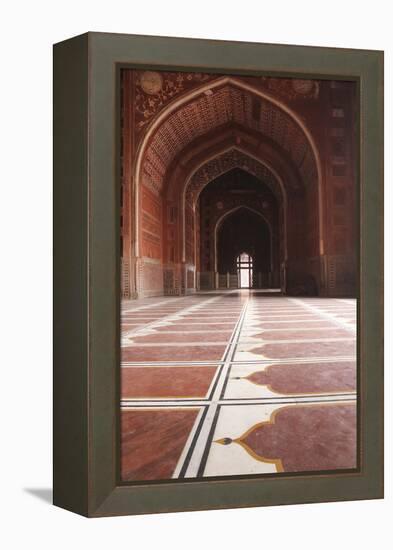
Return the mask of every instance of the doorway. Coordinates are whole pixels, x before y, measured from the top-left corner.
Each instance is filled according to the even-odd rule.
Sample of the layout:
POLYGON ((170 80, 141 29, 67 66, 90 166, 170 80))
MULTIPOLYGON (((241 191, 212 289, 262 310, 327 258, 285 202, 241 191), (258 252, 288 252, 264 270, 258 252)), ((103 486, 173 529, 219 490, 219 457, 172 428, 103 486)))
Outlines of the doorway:
POLYGON ((244 252, 237 257, 237 267, 239 286, 241 288, 252 288, 253 284, 253 258, 248 253, 244 252))

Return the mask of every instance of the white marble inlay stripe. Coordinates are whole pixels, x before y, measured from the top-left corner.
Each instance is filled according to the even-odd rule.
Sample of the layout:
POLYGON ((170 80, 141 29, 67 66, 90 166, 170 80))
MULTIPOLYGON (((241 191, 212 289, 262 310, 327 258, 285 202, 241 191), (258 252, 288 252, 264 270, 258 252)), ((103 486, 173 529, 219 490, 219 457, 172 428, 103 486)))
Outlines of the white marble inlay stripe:
MULTIPOLYGON (((168 308, 168 299, 133 309, 125 309, 123 324, 134 324, 138 327, 127 331, 126 338, 135 335, 167 334, 168 340, 164 343, 148 342, 144 343, 125 341, 126 347, 203 346, 226 346, 222 360, 184 361, 129 361, 120 363, 122 368, 152 368, 160 366, 176 367, 205 366, 216 366, 217 369, 205 398, 153 399, 125 399, 121 401, 121 410, 132 410, 166 408, 200 408, 172 477, 184 476, 189 478, 198 476, 201 464, 209 454, 211 433, 216 421, 217 407, 233 406, 234 411, 247 405, 268 405, 328 402, 356 401, 356 392, 346 392, 327 394, 262 396, 258 397, 246 396, 222 396, 231 367, 249 367, 254 371, 260 366, 283 364, 336 363, 356 360, 354 356, 291 358, 259 358, 235 360, 234 352, 239 345, 246 348, 261 345, 296 343, 353 341, 354 337, 342 338, 285 339, 275 340, 252 339, 252 335, 272 331, 280 337, 282 332, 301 331, 331 331, 338 326, 354 333, 356 328, 340 317, 356 313, 355 305, 351 301, 339 300, 335 303, 316 299, 277 298, 270 300, 251 292, 242 294, 242 308, 224 303, 223 293, 200 296, 200 301, 183 298, 170 299, 172 303, 182 301, 179 307, 168 308), (217 335, 216 342, 169 342, 170 334, 204 334, 213 332, 208 325, 229 324, 228 329, 233 329, 230 338, 220 342, 223 334, 231 331, 226 329, 213 330, 217 335), (223 318, 239 315, 237 320, 221 321, 216 314, 224 314, 223 318), (155 318, 151 323, 141 325, 135 322, 145 318, 155 318), (330 326, 313 328, 313 323, 326 321, 330 326), (140 314, 132 319, 132 313, 145 309, 140 314), (187 324, 191 330, 184 331, 181 324, 187 324), (268 323, 269 328, 257 328, 264 323, 268 323), (217 321, 211 321, 211 317, 217 317, 217 321), (194 331, 193 324, 200 326, 194 331), (270 323, 275 323, 274 328, 270 328, 270 323), (199 316, 197 323, 192 321, 199 316), (165 304, 160 310, 157 306, 165 304), (156 331, 160 327, 165 330, 156 331)), ((205 475, 210 475, 207 469, 205 475)))
MULTIPOLYGON (((146 329, 147 327, 152 328, 156 326, 162 326, 162 323, 164 323, 174 319, 179 319, 179 314, 187 312, 192 312, 196 311, 201 308, 203 304, 206 304, 206 302, 202 302, 185 308, 177 312, 160 318, 156 321, 149 323, 138 329, 138 328, 130 331, 122 335, 122 347, 130 344, 125 339, 142 331, 146 329)), ((214 297, 207 300, 209 303, 219 300, 220 297, 214 297)))
MULTIPOLYGON (((209 406, 214 406, 214 413, 211 422, 214 417, 216 409, 218 405, 250 405, 272 403, 282 404, 283 403, 300 403, 311 402, 334 401, 357 401, 357 396, 356 392, 335 393, 327 395, 322 394, 303 395, 301 394, 289 397, 283 396, 274 397, 222 399, 208 401, 200 399, 166 399, 146 400, 142 401, 136 400, 129 400, 125 399, 121 401, 121 406, 122 410, 133 409, 139 409, 159 407, 165 407, 169 408, 178 407, 185 407, 192 404, 192 407, 205 406, 208 402, 209 406)), ((204 423, 209 422, 207 416, 204 423)), ((200 438, 197 445, 200 446, 200 438)), ((196 466, 199 467, 200 460, 196 466)), ((190 474, 185 477, 192 477, 190 474)))
POLYGON ((303 308, 319 315, 324 319, 328 319, 339 326, 349 331, 356 333, 356 327, 347 322, 337 318, 336 316, 328 312, 322 310, 317 306, 305 301, 294 298, 290 299, 296 303, 303 306, 303 308))
POLYGON ((203 455, 207 446, 210 433, 215 417, 219 400, 224 387, 228 372, 230 368, 234 349, 241 330, 242 322, 246 313, 248 300, 244 303, 244 309, 234 330, 232 337, 228 344, 224 357, 226 358, 219 377, 211 400, 209 404, 205 419, 185 473, 185 477, 197 477, 203 455))

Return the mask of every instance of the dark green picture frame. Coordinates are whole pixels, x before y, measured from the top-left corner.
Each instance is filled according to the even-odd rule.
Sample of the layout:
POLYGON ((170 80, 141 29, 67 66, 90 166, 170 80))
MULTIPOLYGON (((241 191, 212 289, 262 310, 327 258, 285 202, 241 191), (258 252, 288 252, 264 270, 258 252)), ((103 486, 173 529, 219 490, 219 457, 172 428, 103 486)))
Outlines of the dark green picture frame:
POLYGON ((54 504, 77 513, 92 517, 119 515, 379 498, 383 498, 383 52, 372 51, 98 33, 88 33, 54 45, 54 504), (259 74, 357 80, 359 88, 360 118, 359 182, 360 250, 360 305, 358 322, 360 464, 359 472, 263 477, 240 479, 164 482, 117 487, 119 336, 119 224, 117 147, 118 141, 117 77, 122 66, 140 66, 171 70, 181 69, 227 73, 259 74))

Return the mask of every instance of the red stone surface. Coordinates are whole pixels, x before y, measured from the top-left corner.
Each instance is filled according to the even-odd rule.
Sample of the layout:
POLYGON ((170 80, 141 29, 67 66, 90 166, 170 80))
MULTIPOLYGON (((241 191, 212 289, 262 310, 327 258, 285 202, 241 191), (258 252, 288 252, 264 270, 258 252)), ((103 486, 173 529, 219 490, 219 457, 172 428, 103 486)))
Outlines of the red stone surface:
POLYGON ((131 337, 132 342, 139 343, 162 343, 167 344, 184 342, 186 344, 196 342, 221 342, 226 344, 230 335, 219 332, 208 332, 204 333, 186 333, 182 334, 178 333, 168 334, 152 334, 144 336, 137 336, 131 337))
POLYGON ((354 356, 356 349, 356 341, 339 341, 337 342, 325 342, 305 343, 271 344, 266 344, 261 347, 257 347, 248 351, 257 354, 261 354, 268 358, 294 358, 298 357, 307 358, 311 357, 350 356, 354 356))
POLYGON ((160 327, 155 327, 155 332, 175 332, 173 331, 179 332, 179 331, 183 332, 204 331, 202 330, 215 331, 220 331, 220 333, 226 333, 229 338, 232 332, 235 325, 227 324, 216 324, 204 323, 196 324, 198 323, 182 325, 182 323, 176 324, 174 323, 169 325, 160 327))
POLYGON ((144 325, 140 323, 123 323, 122 322, 121 327, 122 332, 128 332, 132 330, 134 330, 139 327, 141 327, 144 325))
POLYGON ((173 473, 179 458, 198 413, 196 409, 162 409, 153 410, 138 410, 122 411, 121 416, 121 477, 123 481, 129 481, 163 479, 169 479, 173 473))
POLYGON ((259 315, 254 315, 252 319, 249 319, 255 322, 267 322, 276 320, 279 321, 287 321, 297 322, 305 320, 308 321, 315 319, 316 321, 320 319, 320 316, 316 314, 285 314, 280 314, 276 313, 271 315, 267 314, 259 315))
POLYGON ((199 325, 206 326, 206 324, 219 324, 224 322, 224 327, 230 324, 234 326, 236 323, 237 319, 232 321, 228 319, 223 320, 222 318, 217 319, 210 316, 208 319, 201 318, 187 317, 183 319, 171 321, 172 325, 199 325))
POLYGON ((160 320, 164 317, 165 317, 165 313, 164 315, 148 316, 150 317, 141 316, 137 316, 124 319, 122 319, 122 323, 130 323, 147 324, 160 320))
POLYGON ((212 314, 205 314, 193 313, 186 315, 182 316, 182 319, 186 322, 202 322, 206 321, 219 323, 221 321, 230 321, 237 322, 239 315, 228 315, 220 314, 222 315, 212 314))
POLYGON ((315 331, 311 330, 282 331, 267 331, 262 333, 256 334, 251 337, 255 338, 259 338, 265 340, 296 340, 319 339, 342 338, 346 338, 351 335, 350 331, 344 329, 342 330, 338 329, 322 331, 324 330, 315 331))
MULTIPOLYGON (((355 273, 354 252, 357 239, 355 227, 355 136, 353 130, 357 115, 354 83, 316 80, 305 83, 313 93, 294 91, 298 80, 236 76, 236 84, 227 80, 216 87, 210 80, 218 81, 219 76, 190 73, 161 73, 162 87, 157 93, 146 92, 140 85, 141 73, 130 70, 122 71, 122 185, 121 230, 126 278, 125 292, 137 291, 141 297, 162 294, 165 288, 175 295, 194 289, 198 271, 208 273, 207 280, 213 280, 214 225, 223 213, 228 213, 235 207, 251 206, 268 220, 272 229, 273 271, 277 275, 280 262, 287 258, 287 282, 290 291, 297 296, 320 289, 322 294, 350 296, 355 290, 355 273), (149 137, 141 161, 138 195, 138 255, 134 249, 135 238, 134 169, 137 152, 141 150, 148 123, 161 115, 162 120, 149 137), (241 172, 242 186, 232 185, 232 193, 211 194, 207 207, 199 197, 221 177, 226 186, 236 171, 241 172), (287 227, 287 256, 284 256, 282 207, 283 195, 274 173, 279 174, 288 198, 287 227), (320 196, 323 201, 323 253, 320 246, 318 203, 320 196), (251 177, 260 181, 257 189, 247 188, 248 194, 238 192, 251 177), (215 87, 212 94, 187 95, 206 85, 215 87), (327 269, 338 274, 325 284, 322 272, 327 269), (131 280, 129 274, 134 272, 136 255, 138 276, 131 280), (173 104, 171 112, 163 113, 169 101, 173 104), (306 139, 306 132, 313 136, 313 145, 306 139), (183 217, 185 221, 184 234, 180 227, 183 217), (318 182, 318 171, 324 175, 318 182), (184 120, 188 131, 184 134, 184 120), (273 170, 266 170, 267 162, 273 170), (307 286, 310 276, 314 280, 307 286)), ((254 245, 258 266, 261 247, 254 245)), ((219 247, 219 254, 225 254, 225 244, 219 247)), ((271 245, 267 239, 263 251, 271 245)))
POLYGON ((269 366, 263 371, 257 371, 246 377, 249 381, 259 385, 269 386, 269 389, 280 394, 286 394, 333 393, 356 391, 356 361, 347 361, 349 362, 325 363, 285 364, 278 364, 269 366))
POLYGON ((356 404, 319 404, 313 405, 281 407, 274 415, 274 423, 265 423, 252 429, 241 441, 259 457, 270 459, 280 459, 285 472, 302 472, 357 468, 356 449, 356 404))
POLYGON ((297 328, 299 327, 304 328, 332 328, 332 322, 322 321, 318 321, 310 323, 300 323, 297 321, 286 321, 278 323, 269 322, 267 321, 251 327, 257 329, 259 328, 264 329, 297 328))
POLYGON ((123 368, 121 374, 121 394, 122 398, 181 398, 185 397, 190 398, 201 398, 205 397, 217 368, 208 366, 199 367, 195 366, 182 366, 176 367, 172 366, 170 367, 134 367, 123 368))
POLYGON ((225 350, 226 345, 196 346, 176 346, 166 345, 154 347, 139 347, 135 345, 129 348, 122 348, 121 353, 121 360, 127 362, 170 361, 191 361, 220 360, 225 350))

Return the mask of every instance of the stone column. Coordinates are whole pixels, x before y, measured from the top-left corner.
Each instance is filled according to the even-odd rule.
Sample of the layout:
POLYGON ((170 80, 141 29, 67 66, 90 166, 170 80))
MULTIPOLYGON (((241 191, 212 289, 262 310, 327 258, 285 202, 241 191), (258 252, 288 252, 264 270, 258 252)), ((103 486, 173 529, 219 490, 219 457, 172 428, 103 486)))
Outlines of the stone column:
POLYGON ((218 289, 219 287, 219 274, 216 270, 214 273, 214 282, 213 289, 218 289))

